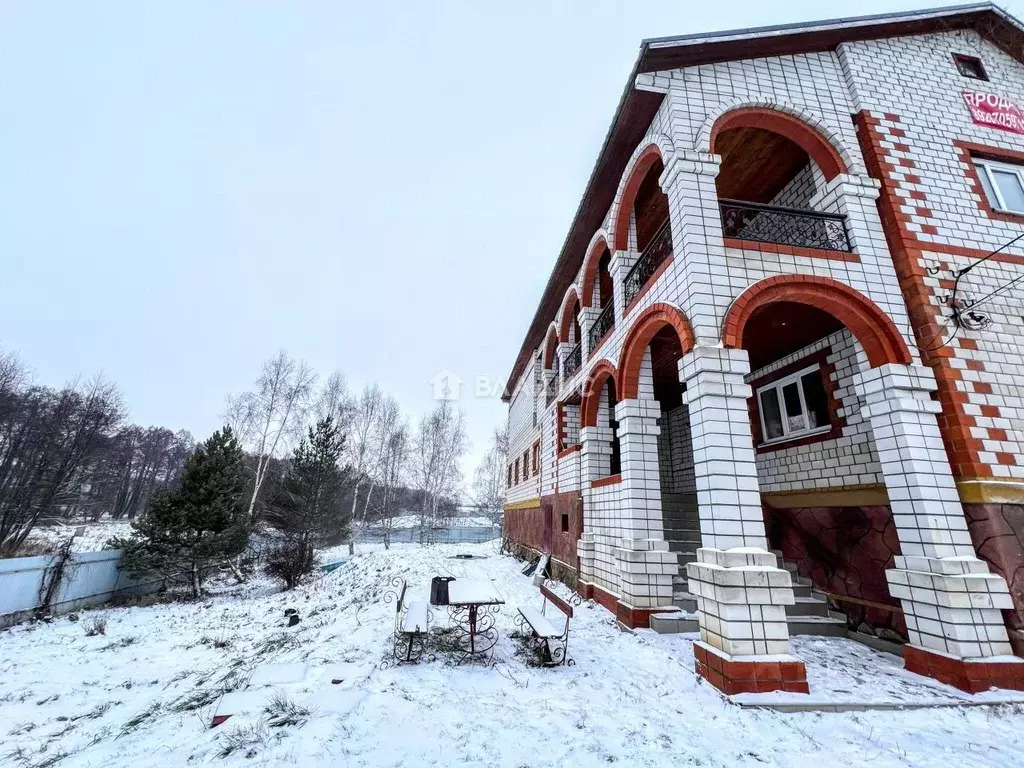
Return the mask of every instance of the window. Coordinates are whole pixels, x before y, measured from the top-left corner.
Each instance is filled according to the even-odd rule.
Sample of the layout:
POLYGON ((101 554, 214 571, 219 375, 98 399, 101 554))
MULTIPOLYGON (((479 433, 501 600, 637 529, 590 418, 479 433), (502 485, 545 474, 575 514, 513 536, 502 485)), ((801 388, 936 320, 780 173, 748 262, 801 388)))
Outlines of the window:
POLYGON ((995 209, 1017 213, 1024 213, 1024 165, 975 157, 973 159, 978 172, 978 176, 990 203, 995 209))
POLYGON ((536 442, 533 446, 532 473, 535 476, 539 474, 540 456, 540 443, 536 442))
POLYGON ((820 367, 816 364, 757 389, 757 401, 764 443, 778 442, 825 431, 831 428, 828 406, 828 396, 823 383, 820 367))
POLYGON ((511 464, 507 465, 507 487, 511 487, 513 483, 513 468, 511 464))
POLYGON ((530 477, 529 470, 529 450, 525 450, 522 457, 523 477, 524 482, 530 477))
POLYGON ((520 462, 518 458, 517 458, 514 465, 514 478, 515 484, 519 484, 520 474, 520 462))
POLYGON ((964 77, 987 81, 988 78, 983 65, 980 59, 976 57, 960 54, 953 54, 953 58, 958 71, 964 77))
POLYGON ((566 534, 569 530, 569 516, 567 512, 563 512, 560 517, 561 527, 561 531, 566 534))

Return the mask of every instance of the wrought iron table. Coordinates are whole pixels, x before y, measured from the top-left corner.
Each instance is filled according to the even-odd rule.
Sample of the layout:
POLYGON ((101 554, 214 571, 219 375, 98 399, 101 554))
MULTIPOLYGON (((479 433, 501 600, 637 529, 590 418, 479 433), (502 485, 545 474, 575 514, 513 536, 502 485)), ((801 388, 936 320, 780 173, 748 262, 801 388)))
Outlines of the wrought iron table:
POLYGON ((460 644, 464 653, 458 662, 486 657, 497 643, 498 633, 494 626, 495 620, 494 616, 505 602, 489 580, 456 579, 448 584, 448 603, 451 616, 463 634, 460 644))

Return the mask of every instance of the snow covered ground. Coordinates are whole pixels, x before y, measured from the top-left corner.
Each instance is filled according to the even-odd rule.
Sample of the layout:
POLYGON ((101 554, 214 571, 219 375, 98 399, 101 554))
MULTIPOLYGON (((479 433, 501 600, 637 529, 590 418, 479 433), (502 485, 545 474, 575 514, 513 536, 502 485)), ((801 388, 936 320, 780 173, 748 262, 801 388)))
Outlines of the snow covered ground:
MULTIPOLYGON (((25 625, 0 633, 0 766, 179 766, 202 764, 233 766, 530 766, 814 766, 1019 766, 1024 748, 1024 706, 826 714, 791 714, 745 709, 730 703, 693 673, 692 637, 617 630, 612 614, 590 603, 577 610, 569 648, 577 666, 549 669, 528 666, 513 636, 515 605, 538 603, 537 592, 514 559, 498 556, 496 543, 475 545, 394 545, 390 551, 365 547, 340 568, 289 594, 262 580, 238 587, 220 587, 204 601, 91 610, 44 625, 25 625), (306 662, 314 671, 342 661, 376 666, 388 653, 394 613, 381 599, 392 577, 405 576, 416 594, 426 597, 432 575, 491 579, 506 601, 497 623, 501 635, 492 666, 454 666, 442 651, 435 661, 371 672, 358 686, 367 696, 348 717, 315 710, 300 724, 275 727, 254 717, 234 717, 215 729, 208 726, 222 691, 243 689, 256 666, 270 662, 306 662), (85 628, 98 616, 107 619, 106 635, 86 636, 85 628), (302 619, 296 627, 285 628, 284 609, 297 608, 302 619), (462 552, 485 559, 452 559, 462 552)), ((900 660, 847 641, 805 638, 794 641, 794 651, 807 662, 813 698, 849 701, 951 701, 969 696, 904 672, 900 660)), ((313 673, 294 699, 299 704, 325 686, 313 673)))
POLYGON ((54 551, 68 538, 75 536, 72 549, 76 552, 92 552, 107 549, 106 543, 112 537, 127 537, 132 534, 130 521, 104 521, 96 523, 74 523, 66 525, 46 526, 38 526, 32 530, 25 544, 29 546, 51 547, 54 551))

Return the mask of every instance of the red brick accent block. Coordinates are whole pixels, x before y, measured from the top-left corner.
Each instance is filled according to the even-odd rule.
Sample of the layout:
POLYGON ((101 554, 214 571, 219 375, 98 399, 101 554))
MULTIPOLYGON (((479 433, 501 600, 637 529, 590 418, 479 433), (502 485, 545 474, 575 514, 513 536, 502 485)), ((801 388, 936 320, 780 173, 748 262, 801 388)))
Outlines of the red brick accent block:
POLYGON ((617 381, 617 371, 614 365, 607 359, 603 359, 592 367, 583 386, 581 412, 581 428, 597 426, 597 418, 601 393, 607 380, 611 379, 617 393, 621 390, 617 381))
POLYGON ((601 235, 594 244, 584 261, 581 302, 582 306, 586 308, 593 306, 594 290, 599 274, 599 264, 605 250, 610 250, 607 240, 601 235))
POLYGON ((648 346, 657 333, 666 327, 671 327, 677 335, 683 355, 689 352, 695 344, 695 337, 688 319, 682 311, 670 304, 658 303, 647 308, 635 320, 629 330, 623 343, 618 372, 617 391, 620 400, 632 399, 638 397, 639 374, 644 354, 648 346))
POLYGON ((655 144, 651 144, 642 151, 635 161, 628 180, 625 185, 618 203, 614 230, 612 234, 614 242, 614 250, 627 250, 629 246, 628 238, 629 234, 629 221, 637 194, 650 168, 658 161, 663 161, 660 148, 655 144))
POLYGON ((645 628, 650 628, 650 619, 652 615, 671 613, 677 610, 674 606, 649 608, 640 608, 618 601, 614 611, 616 618, 619 622, 630 629, 645 628))
POLYGON ((773 660, 762 660, 757 657, 732 657, 698 640, 694 645, 695 671, 720 691, 728 695, 747 693, 782 691, 796 693, 809 693, 805 664, 794 657, 767 657, 773 660))
POLYGON ((936 679, 942 682, 970 693, 977 693, 985 691, 992 687, 1024 691, 1024 660, 1011 661, 1007 660, 995 661, 987 660, 971 661, 911 645, 905 645, 904 650, 905 668, 909 671, 936 679))

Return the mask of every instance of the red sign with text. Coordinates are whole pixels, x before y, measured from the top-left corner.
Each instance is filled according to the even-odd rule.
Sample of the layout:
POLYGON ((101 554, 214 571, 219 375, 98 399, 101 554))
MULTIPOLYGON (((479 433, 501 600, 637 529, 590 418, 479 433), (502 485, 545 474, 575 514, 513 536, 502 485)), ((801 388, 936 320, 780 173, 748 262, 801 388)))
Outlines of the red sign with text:
POLYGON ((1016 104, 1009 100, 999 96, 982 92, 966 91, 962 95, 971 115, 973 122, 977 124, 1008 131, 1024 135, 1024 113, 1016 104))

